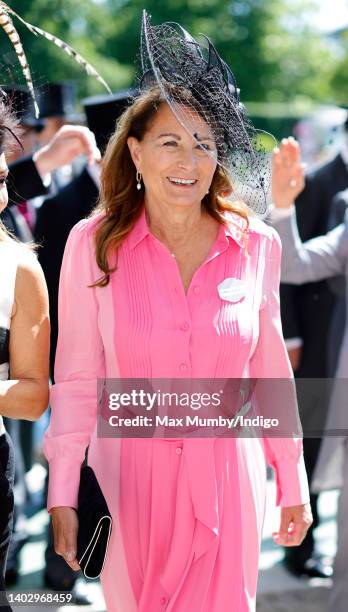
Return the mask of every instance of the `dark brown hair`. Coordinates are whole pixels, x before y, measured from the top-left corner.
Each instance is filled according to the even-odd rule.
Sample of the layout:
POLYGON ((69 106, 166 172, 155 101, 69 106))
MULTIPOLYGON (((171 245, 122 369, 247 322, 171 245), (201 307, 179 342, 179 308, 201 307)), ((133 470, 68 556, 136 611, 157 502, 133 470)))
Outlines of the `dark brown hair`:
POLYGON ((19 139, 21 133, 15 113, 11 109, 11 103, 7 104, 3 97, 0 101, 0 153, 6 152, 6 150, 10 150, 13 146, 22 146, 19 139))
MULTIPOLYGON (((95 234, 96 260, 98 266, 104 274, 94 285, 102 287, 106 286, 110 279, 110 274, 116 269, 111 267, 108 262, 108 257, 112 251, 117 249, 133 227, 140 214, 143 204, 143 193, 136 188, 136 169, 132 160, 127 143, 128 137, 132 136, 141 141, 149 128, 152 120, 160 106, 165 102, 159 88, 155 86, 138 97, 119 119, 116 131, 109 141, 103 162, 101 177, 101 191, 98 205, 92 213, 92 217, 97 213, 104 213, 100 221, 95 234)), ((208 194, 203 197, 202 204, 213 218, 220 223, 227 224, 223 214, 227 211, 237 213, 246 221, 248 227, 248 208, 242 203, 232 203, 226 199, 232 191, 232 184, 227 172, 221 166, 217 165, 208 194)), ((184 104, 188 102, 194 104, 189 91, 176 88, 175 95, 184 104)))
MULTIPOLYGON (((0 154, 5 153, 15 146, 21 145, 19 138, 21 133, 16 116, 11 109, 11 103, 6 103, 4 97, 0 100, 0 154)), ((12 239, 17 241, 16 237, 9 232, 4 225, 0 218, 0 239, 12 239)))

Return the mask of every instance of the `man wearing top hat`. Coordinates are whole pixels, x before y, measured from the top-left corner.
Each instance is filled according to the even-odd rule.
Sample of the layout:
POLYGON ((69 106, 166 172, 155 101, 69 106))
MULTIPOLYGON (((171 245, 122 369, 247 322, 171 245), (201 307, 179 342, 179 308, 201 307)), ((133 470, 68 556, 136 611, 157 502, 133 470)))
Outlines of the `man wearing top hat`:
MULTIPOLYGON (((46 145, 64 125, 71 124, 81 124, 85 123, 85 118, 83 114, 76 114, 76 85, 74 81, 55 82, 49 83, 38 92, 38 102, 40 113, 40 117, 45 123, 44 129, 39 133, 39 141, 42 146, 46 145)), ((70 182, 75 175, 81 170, 81 166, 75 159, 74 162, 58 168, 52 173, 51 178, 50 194, 53 195, 61 188, 70 182)))
POLYGON ((45 121, 45 126, 40 135, 40 140, 41 144, 47 144, 59 129, 67 123, 82 123, 85 117, 76 113, 76 85, 74 81, 63 81, 65 82, 49 83, 38 92, 38 102, 40 113, 40 118, 45 121))
MULTIPOLYGON (((10 160, 7 185, 9 196, 9 205, 0 216, 2 220, 10 231, 23 241, 32 240, 31 230, 35 221, 35 215, 29 204, 30 211, 25 211, 25 215, 19 214, 20 208, 25 209, 23 204, 38 196, 49 194, 52 181, 52 176, 59 168, 73 163, 75 159, 85 155, 92 161, 101 154, 97 149, 94 136, 88 128, 76 125, 62 126, 58 131, 44 146, 39 139, 44 130, 47 119, 42 118, 36 119, 32 99, 27 87, 12 85, 1 87, 0 93, 6 96, 6 101, 12 105, 22 129, 20 140, 22 148, 18 145, 10 160)), ((69 119, 77 119, 78 116, 69 115, 69 119)))
MULTIPOLYGON (((331 322, 339 297, 334 289, 335 282, 321 281, 298 286, 281 284, 280 289, 283 331, 296 378, 309 379, 324 379, 333 375, 331 331, 331 322)), ((348 188, 348 114, 345 126, 345 138, 340 151, 333 159, 307 174, 304 191, 295 200, 297 221, 301 240, 305 241, 323 234, 340 222, 341 215, 333 215, 332 203, 336 194, 348 188)), ((311 393, 299 396, 299 409, 304 432, 304 454, 309 483, 312 477, 319 452, 321 439, 314 437, 306 437, 306 430, 310 429, 314 414, 320 414, 321 425, 325 422, 328 405, 328 385, 311 384, 311 393), (318 396, 313 393, 316 387, 318 396)), ((293 548, 285 548, 284 564, 293 574, 319 577, 327 577, 331 575, 331 569, 320 560, 315 558, 313 529, 318 525, 317 503, 318 495, 311 495, 311 504, 314 521, 301 545, 293 548)), ((339 336, 336 329, 335 338, 339 336)))

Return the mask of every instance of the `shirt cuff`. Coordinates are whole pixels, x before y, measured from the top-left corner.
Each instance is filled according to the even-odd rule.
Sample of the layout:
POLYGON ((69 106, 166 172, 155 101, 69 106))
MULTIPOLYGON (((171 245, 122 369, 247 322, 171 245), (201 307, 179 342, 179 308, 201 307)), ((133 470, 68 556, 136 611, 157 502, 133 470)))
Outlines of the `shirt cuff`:
POLYGON ((47 189, 50 187, 52 180, 52 178, 51 173, 47 173, 44 175, 42 177, 40 173, 40 175, 42 182, 45 188, 47 189))
POLYGON ((298 459, 292 458, 286 459, 282 459, 276 462, 274 466, 275 467, 277 491, 276 505, 283 507, 302 505, 310 502, 310 497, 307 477, 303 455, 302 453, 298 459))
POLYGON ((288 351, 291 350, 293 350, 299 348, 303 346, 303 342, 302 338, 298 337, 293 337, 295 338, 291 338, 285 339, 285 345, 288 351))
POLYGON ((81 464, 77 463, 73 459, 65 457, 57 457, 49 462, 49 477, 48 490, 47 509, 49 513, 53 507, 62 506, 67 506, 77 509, 78 503, 78 495, 80 479, 81 464))
POLYGON ((271 222, 279 220, 285 218, 290 217, 293 213, 295 206, 293 203, 290 207, 286 208, 278 208, 272 204, 269 209, 270 216, 270 220, 271 222))

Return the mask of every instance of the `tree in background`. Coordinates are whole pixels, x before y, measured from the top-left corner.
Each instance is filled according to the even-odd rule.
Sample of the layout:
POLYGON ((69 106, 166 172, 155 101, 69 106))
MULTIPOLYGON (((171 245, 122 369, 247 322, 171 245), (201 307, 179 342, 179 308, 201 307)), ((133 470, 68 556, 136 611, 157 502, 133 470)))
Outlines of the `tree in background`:
MULTIPOLYGON (((152 16, 154 24, 166 21, 178 21, 196 36, 202 31, 211 38, 221 54, 232 67, 242 92, 242 100, 287 102, 299 99, 311 99, 321 102, 331 100, 332 96, 330 86, 337 62, 337 58, 325 39, 311 28, 309 16, 311 10, 315 10, 316 0, 67 0, 9 0, 10 5, 27 20, 55 34, 74 46, 91 62, 114 89, 130 85, 136 75, 141 13, 145 7, 152 16)), ((101 86, 81 70, 72 60, 46 41, 36 37, 18 25, 29 60, 39 78, 48 80, 75 79, 79 82, 80 95, 101 92, 101 86)), ((0 40, 0 52, 5 61, 11 48, 4 35, 0 40)))
POLYGON ((333 96, 337 103, 342 105, 348 107, 348 27, 346 27, 333 34, 332 38, 335 42, 339 58, 333 71, 331 82, 333 96))
MULTIPOLYGON (((103 43, 104 31, 109 18, 107 8, 97 4, 91 0, 9 0, 8 4, 26 20, 57 36, 73 46, 91 63, 96 66, 98 70, 114 89, 118 89, 125 85, 129 84, 132 79, 132 71, 126 66, 122 66, 117 60, 115 55, 104 56, 100 49, 103 43)), ((102 86, 93 78, 84 73, 83 68, 79 66, 61 50, 43 38, 34 36, 24 25, 15 20, 15 24, 19 32, 33 74, 34 84, 41 86, 47 81, 76 80, 78 84, 80 96, 96 93, 104 93, 102 86)), ((0 36, 0 55, 1 79, 12 80, 16 78, 22 83, 21 72, 10 43, 5 35, 1 31, 0 36)))
POLYGON ((301 96, 323 101, 330 95, 330 78, 334 62, 334 56, 325 39, 310 27, 310 12, 316 9, 316 2, 311 0, 168 0, 161 2, 154 0, 106 0, 102 6, 107 6, 112 18, 109 22, 109 31, 105 32, 103 47, 105 55, 114 54, 122 64, 133 66, 139 43, 139 29, 141 14, 144 5, 152 16, 154 24, 166 21, 178 21, 196 36, 202 31, 211 38, 218 50, 234 71, 244 100, 263 101, 289 101, 301 96))

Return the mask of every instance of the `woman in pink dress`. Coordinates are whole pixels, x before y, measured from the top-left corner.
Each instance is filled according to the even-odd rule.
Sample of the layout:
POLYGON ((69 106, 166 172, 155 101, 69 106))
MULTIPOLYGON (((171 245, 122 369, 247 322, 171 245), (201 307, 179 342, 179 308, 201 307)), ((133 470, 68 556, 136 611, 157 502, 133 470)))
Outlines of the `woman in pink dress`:
MULTIPOLYGON (((244 142, 244 175, 253 149, 231 72, 217 55, 206 60, 184 30, 176 40, 187 51, 179 71, 174 53, 165 76, 165 55, 174 37, 172 25, 156 33, 144 15, 143 41, 152 67, 143 62, 142 93, 124 113, 109 144, 103 164, 101 201, 93 216, 77 224, 69 236, 62 267, 59 302, 59 333, 54 384, 51 395, 52 417, 44 442, 50 469, 48 508, 52 516, 56 550, 74 570, 79 568, 76 557, 77 503, 81 462, 89 445, 88 458, 102 489, 115 522, 101 579, 108 612, 243 612, 255 610, 259 552, 266 494, 266 461, 276 470, 277 502, 281 507, 281 524, 273 536, 279 544, 292 546, 301 542, 311 521, 307 481, 303 463, 301 438, 197 437, 128 438, 99 437, 97 427, 97 379, 189 379, 292 378, 281 330, 278 293, 281 246, 276 232, 258 219, 246 205, 226 200, 234 188, 226 168, 226 158, 244 142), (195 77, 202 83, 210 81, 204 91, 188 86, 195 77), (213 102, 225 95, 224 113, 213 102), (212 68, 217 82, 212 90, 212 68), (231 119, 224 126, 221 116, 231 119), (204 112, 205 100, 211 106, 204 112)), ((265 172, 259 185, 264 186, 265 172)))

